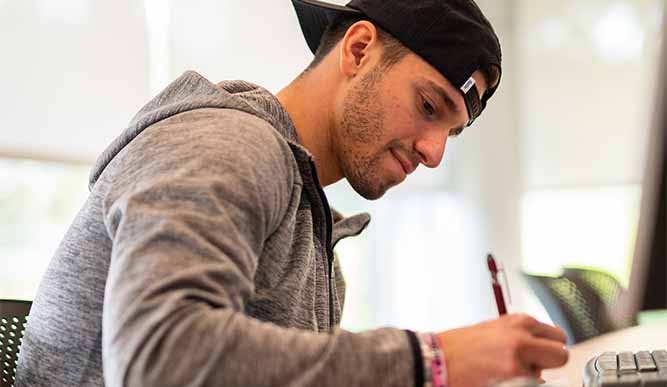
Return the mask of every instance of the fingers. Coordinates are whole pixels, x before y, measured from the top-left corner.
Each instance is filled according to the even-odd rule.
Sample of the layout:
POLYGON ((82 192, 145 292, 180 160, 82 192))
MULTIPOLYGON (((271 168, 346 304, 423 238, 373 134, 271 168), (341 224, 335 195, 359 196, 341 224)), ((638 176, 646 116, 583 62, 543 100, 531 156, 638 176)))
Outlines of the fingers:
POLYGON ((539 370, 550 368, 556 368, 563 365, 567 362, 569 355, 568 351, 561 343, 548 339, 536 337, 526 337, 522 347, 519 352, 519 357, 524 364, 528 364, 539 370))
POLYGON ((530 331, 534 336, 548 339, 556 341, 565 344, 567 341, 567 336, 560 328, 550 325, 538 322, 530 331))
POLYGON ((547 324, 543 323, 528 315, 519 314, 513 316, 518 325, 525 329, 530 333, 535 336, 553 340, 565 344, 567 340, 567 336, 560 328, 547 324))

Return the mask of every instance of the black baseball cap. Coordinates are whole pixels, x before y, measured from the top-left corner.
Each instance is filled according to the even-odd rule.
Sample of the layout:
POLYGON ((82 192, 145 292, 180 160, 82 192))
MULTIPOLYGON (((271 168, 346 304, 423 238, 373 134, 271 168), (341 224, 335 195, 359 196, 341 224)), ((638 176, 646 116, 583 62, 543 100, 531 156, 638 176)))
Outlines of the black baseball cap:
POLYGON ((457 88, 463 95, 469 117, 468 126, 479 116, 499 84, 490 85, 480 100, 472 74, 477 70, 491 66, 497 67, 499 75, 501 71, 501 50, 499 41, 491 25, 473 0, 352 0, 345 6, 327 3, 315 0, 292 0, 302 30, 310 50, 316 52, 323 34, 330 23, 340 15, 349 15, 369 20, 391 34, 407 47, 434 67, 457 88))

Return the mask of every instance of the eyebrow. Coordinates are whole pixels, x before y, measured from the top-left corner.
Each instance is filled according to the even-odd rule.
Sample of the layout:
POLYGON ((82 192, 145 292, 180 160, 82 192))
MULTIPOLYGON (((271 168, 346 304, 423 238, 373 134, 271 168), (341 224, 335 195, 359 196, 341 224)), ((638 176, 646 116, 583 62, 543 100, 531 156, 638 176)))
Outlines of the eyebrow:
POLYGON ((455 113, 459 113, 460 111, 459 107, 456 105, 448 92, 434 82, 430 80, 426 80, 426 83, 439 95, 446 105, 451 111, 455 113))

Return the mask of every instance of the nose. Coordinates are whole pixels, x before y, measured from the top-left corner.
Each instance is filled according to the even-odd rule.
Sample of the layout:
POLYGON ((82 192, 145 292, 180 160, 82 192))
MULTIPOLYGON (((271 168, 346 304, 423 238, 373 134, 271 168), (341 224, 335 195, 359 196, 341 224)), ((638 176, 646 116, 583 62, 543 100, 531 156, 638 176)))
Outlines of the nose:
POLYGON ((429 168, 434 168, 441 164, 444 153, 449 132, 448 130, 443 134, 443 130, 431 130, 428 134, 417 139, 414 145, 415 150, 421 159, 422 164, 429 168))

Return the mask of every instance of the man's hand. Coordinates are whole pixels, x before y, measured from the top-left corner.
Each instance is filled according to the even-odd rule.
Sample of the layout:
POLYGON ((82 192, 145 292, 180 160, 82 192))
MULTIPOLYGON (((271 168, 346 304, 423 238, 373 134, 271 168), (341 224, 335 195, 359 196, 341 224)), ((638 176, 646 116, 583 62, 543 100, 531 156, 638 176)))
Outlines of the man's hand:
POLYGON ((445 356, 450 387, 483 387, 499 381, 521 376, 539 378, 542 369, 561 367, 568 360, 568 352, 564 345, 567 337, 561 329, 542 323, 527 315, 515 314, 502 316, 498 319, 485 322, 468 327, 442 332, 437 335, 445 356))

